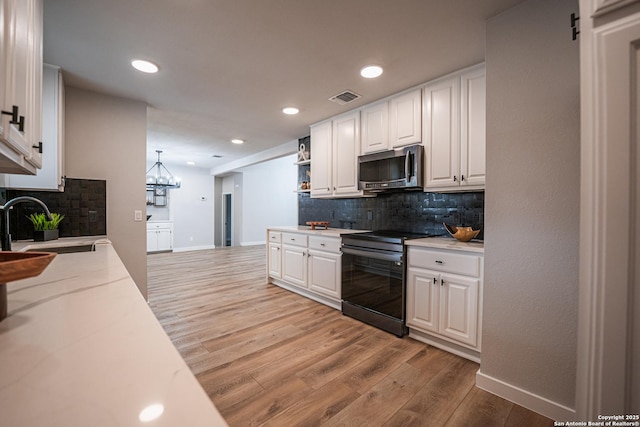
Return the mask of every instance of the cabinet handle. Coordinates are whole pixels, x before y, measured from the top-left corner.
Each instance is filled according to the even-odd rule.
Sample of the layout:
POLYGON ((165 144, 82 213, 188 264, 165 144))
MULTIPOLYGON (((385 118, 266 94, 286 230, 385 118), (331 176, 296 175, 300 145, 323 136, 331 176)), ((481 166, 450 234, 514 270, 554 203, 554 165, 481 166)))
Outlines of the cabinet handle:
POLYGON ((16 124, 18 125, 18 129, 20 132, 24 132, 25 118, 24 116, 20 116, 19 120, 16 124))
POLYGON ((434 262, 440 265, 444 264, 444 262, 440 260, 437 260, 434 262))
POLYGON ((444 281, 445 280, 441 279, 441 286, 444 286, 444 281))
POLYGON ((11 119, 10 123, 13 124, 18 124, 19 122, 19 107, 15 105, 13 105, 11 111, 7 111, 3 110, 2 109, 1 114, 6 115, 10 115, 11 119))
POLYGON ((43 151, 43 143, 40 141, 37 145, 33 145, 32 148, 36 148, 41 155, 43 151))
POLYGON ((457 178, 454 174, 453 181, 456 182, 457 182, 457 178))
POLYGON ((322 243, 319 245, 323 247, 326 245, 323 243, 322 243))
POLYGON ((461 181, 464 181, 465 180, 464 175, 461 175, 461 181))
POLYGON ((436 284, 437 280, 436 282, 436 277, 433 278, 433 283, 436 284))
POLYGON ((330 187, 327 187, 327 191, 331 191, 330 187))

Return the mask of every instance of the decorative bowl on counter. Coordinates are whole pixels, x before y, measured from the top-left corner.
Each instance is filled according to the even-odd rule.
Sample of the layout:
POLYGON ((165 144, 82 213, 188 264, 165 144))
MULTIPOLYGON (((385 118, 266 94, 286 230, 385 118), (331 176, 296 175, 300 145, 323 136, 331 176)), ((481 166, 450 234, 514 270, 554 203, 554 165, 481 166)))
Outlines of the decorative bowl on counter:
POLYGON ((479 234, 481 230, 473 230, 472 227, 459 227, 450 225, 443 223, 444 226, 450 235, 459 241, 463 242, 467 242, 473 239, 479 234))
POLYGON ((41 252, 29 252, 31 253, 22 252, 0 251, 0 321, 7 317, 7 294, 6 283, 31 277, 38 276, 46 268, 56 255, 55 253, 41 252))

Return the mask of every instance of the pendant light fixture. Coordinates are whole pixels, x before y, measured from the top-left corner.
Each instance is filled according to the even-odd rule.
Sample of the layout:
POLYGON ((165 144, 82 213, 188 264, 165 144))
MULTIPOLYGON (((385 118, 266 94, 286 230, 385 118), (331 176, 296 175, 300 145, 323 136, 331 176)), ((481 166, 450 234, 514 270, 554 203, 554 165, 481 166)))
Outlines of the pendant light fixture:
POLYGON ((158 158, 157 162, 146 172, 146 185, 148 190, 160 188, 161 189, 175 189, 180 188, 181 183, 179 178, 175 178, 162 163, 160 159, 161 150, 156 150, 158 158))

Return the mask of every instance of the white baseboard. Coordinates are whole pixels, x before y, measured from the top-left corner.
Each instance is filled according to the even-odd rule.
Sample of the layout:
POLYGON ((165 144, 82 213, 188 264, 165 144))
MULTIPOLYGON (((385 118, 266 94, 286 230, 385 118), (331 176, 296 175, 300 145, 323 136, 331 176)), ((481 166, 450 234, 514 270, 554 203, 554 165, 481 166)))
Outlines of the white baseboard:
POLYGON ((241 242, 240 245, 243 246, 249 246, 260 245, 264 245, 267 243, 264 241, 255 241, 253 242, 241 242))
POLYGON ((564 421, 575 420, 576 414, 575 410, 562 405, 540 396, 484 374, 479 369, 476 375, 476 386, 482 389, 547 417, 555 421, 564 421))
POLYGON ((180 248, 173 248, 173 252, 181 252, 194 251, 203 250, 214 249, 216 245, 205 245, 201 246, 184 247, 180 248))

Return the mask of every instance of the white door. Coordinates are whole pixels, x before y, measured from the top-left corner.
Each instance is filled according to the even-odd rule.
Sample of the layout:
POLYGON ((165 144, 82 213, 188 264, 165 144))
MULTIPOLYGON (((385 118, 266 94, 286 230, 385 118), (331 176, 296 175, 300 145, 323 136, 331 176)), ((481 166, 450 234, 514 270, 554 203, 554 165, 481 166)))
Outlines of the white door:
POLYGON ((310 137, 311 145, 310 153, 311 157, 311 197, 317 197, 328 196, 333 193, 332 186, 332 125, 331 120, 311 127, 310 137))
POLYGON ((455 275, 444 274, 441 276, 440 289, 440 299, 441 303, 440 320, 440 334, 469 345, 476 346, 477 340, 477 316, 479 280, 455 275))
POLYGON ((169 229, 161 229, 157 231, 157 240, 158 250, 172 250, 172 231, 169 229))
POLYGON ((459 170, 460 158, 459 150, 460 146, 459 96, 460 80, 458 76, 454 76, 429 85, 424 88, 424 142, 426 155, 427 173, 426 187, 458 187, 460 176, 459 170))
POLYGON ((334 119, 333 124, 333 190, 335 195, 354 194, 358 192, 357 159, 360 148, 360 113, 357 111, 334 119))
POLYGON ((390 139, 392 147, 397 147, 421 142, 422 134, 422 130, 421 113, 422 109, 421 98, 421 90, 418 89, 411 92, 395 97, 390 100, 390 139))
POLYGON ((296 246, 284 245, 282 247, 282 267, 283 279, 295 285, 306 288, 307 286, 307 263, 306 248, 296 246))
POLYGON ((640 187, 640 140, 638 128, 640 120, 640 15, 635 8, 622 9, 606 16, 609 11, 630 2, 620 2, 597 0, 580 0, 581 85, 581 181, 580 286, 578 348, 578 370, 576 410, 578 419, 596 419, 599 414, 637 414, 640 409, 640 336, 640 293, 637 288, 640 281, 640 187), (592 19, 593 14, 605 16, 592 19))
POLYGON ((469 71, 461 75, 461 123, 460 186, 485 185, 486 163, 486 75, 484 65, 476 69, 469 71))
POLYGON ((364 154, 387 150, 389 149, 389 109, 388 102, 385 101, 374 105, 363 108, 361 115, 361 153, 364 154))
POLYGON ((436 333, 439 331, 439 290, 440 274, 429 270, 410 267, 407 272, 407 296, 406 300, 407 310, 407 325, 419 329, 436 333))
POLYGON ((269 243, 269 276, 271 277, 280 278, 282 271, 281 248, 281 244, 275 244, 269 243))
POLYGON ((317 251, 309 250, 309 277, 308 284, 310 289, 337 299, 341 298, 340 288, 341 278, 341 259, 340 255, 317 251))

